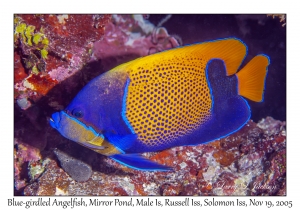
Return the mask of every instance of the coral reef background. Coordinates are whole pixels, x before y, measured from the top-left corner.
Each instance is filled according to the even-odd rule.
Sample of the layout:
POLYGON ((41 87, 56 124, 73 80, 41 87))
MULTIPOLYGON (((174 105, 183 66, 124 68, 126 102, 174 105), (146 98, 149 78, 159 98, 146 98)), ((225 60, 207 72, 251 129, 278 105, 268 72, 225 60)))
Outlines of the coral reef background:
POLYGON ((281 16, 270 16, 262 15, 127 15, 15 15, 14 20, 14 139, 14 165, 15 195, 285 195, 286 191, 286 107, 286 27, 281 16), (98 75, 120 64, 139 57, 182 45, 223 38, 236 37, 244 41, 248 47, 248 55, 243 65, 257 54, 264 53, 270 57, 271 62, 266 83, 265 99, 262 103, 250 103, 252 111, 252 120, 239 132, 228 137, 208 144, 194 147, 179 147, 156 153, 143 154, 155 161, 175 167, 175 172, 140 172, 132 170, 66 139, 49 126, 48 120, 52 113, 65 107, 85 84, 98 75))

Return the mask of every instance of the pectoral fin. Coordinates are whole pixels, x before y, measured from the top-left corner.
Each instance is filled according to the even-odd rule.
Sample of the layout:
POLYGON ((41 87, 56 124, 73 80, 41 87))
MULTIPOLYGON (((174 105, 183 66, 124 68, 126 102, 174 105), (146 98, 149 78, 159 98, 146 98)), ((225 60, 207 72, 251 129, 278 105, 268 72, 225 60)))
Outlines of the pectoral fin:
POLYGON ((109 157, 121 164, 126 165, 126 166, 137 170, 156 171, 168 171, 173 170, 171 167, 159 164, 146 159, 140 155, 136 154, 117 154, 109 157))
POLYGON ((137 139, 137 135, 135 134, 131 134, 123 136, 118 135, 109 133, 105 133, 105 135, 110 143, 112 144, 119 149, 123 151, 130 148, 134 143, 137 139))

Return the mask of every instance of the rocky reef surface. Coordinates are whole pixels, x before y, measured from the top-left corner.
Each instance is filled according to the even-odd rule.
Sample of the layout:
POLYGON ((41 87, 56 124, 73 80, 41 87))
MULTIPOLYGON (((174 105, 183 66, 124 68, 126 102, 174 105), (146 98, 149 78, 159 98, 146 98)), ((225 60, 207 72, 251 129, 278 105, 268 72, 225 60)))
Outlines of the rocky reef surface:
POLYGON ((145 172, 133 170, 117 163, 112 160, 73 143, 68 143, 59 149, 69 152, 55 151, 56 157, 52 154, 42 159, 28 162, 29 181, 23 190, 24 195, 286 195, 286 137, 285 122, 274 120, 270 116, 257 123, 250 121, 238 132, 227 137, 204 145, 178 147, 155 153, 147 153, 143 155, 154 161, 174 167, 174 172, 145 172))

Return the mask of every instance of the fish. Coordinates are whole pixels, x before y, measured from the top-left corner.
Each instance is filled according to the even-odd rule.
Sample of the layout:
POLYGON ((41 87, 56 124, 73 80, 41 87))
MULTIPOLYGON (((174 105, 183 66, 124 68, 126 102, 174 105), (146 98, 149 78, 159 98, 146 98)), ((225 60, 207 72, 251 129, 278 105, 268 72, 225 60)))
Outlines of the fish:
POLYGON ((64 110, 51 114, 50 125, 66 138, 131 168, 144 171, 168 171, 173 170, 173 166, 163 165, 145 158, 141 153, 150 152, 156 152, 179 146, 196 145, 207 143, 227 136, 241 129, 251 117, 251 110, 247 100, 262 102, 270 58, 264 54, 257 55, 245 65, 240 68, 247 54, 247 45, 238 38, 226 38, 178 47, 136 59, 120 65, 98 76, 92 80, 84 87, 64 110))

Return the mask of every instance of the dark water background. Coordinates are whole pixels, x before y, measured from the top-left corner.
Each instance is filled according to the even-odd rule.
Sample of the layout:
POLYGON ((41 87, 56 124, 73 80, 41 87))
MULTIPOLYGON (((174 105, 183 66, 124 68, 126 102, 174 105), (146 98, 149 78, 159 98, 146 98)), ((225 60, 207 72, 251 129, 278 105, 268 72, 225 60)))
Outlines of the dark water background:
MULTIPOLYGON (((235 37, 241 39, 248 47, 248 54, 242 65, 243 66, 253 58, 256 54, 265 54, 269 56, 271 63, 268 69, 268 75, 266 81, 265 93, 263 102, 259 103, 248 101, 252 110, 252 119, 256 122, 265 117, 270 116, 277 120, 286 121, 286 26, 283 26, 278 17, 273 18, 265 14, 245 15, 211 15, 205 14, 201 15, 183 14, 174 14, 168 21, 163 24, 171 35, 175 34, 180 36, 184 45, 199 42, 223 38, 230 37, 235 37)), ((149 21, 156 25, 167 15, 149 15, 149 21)))

